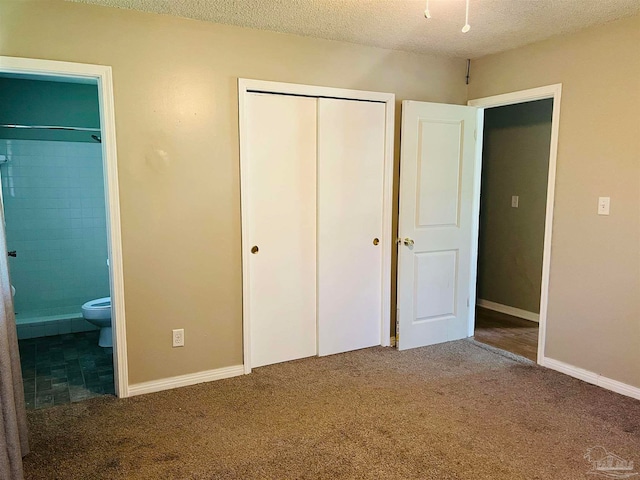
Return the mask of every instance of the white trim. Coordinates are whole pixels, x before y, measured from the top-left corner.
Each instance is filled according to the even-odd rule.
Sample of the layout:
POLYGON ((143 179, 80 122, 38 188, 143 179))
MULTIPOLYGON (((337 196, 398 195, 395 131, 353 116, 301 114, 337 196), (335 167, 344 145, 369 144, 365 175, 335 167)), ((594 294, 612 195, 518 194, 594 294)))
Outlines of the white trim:
POLYGON ((369 92, 372 96, 379 95, 386 105, 386 121, 385 144, 383 200, 382 245, 382 281, 381 332, 382 346, 390 346, 391 318, 392 254, 392 248, 396 247, 395 239, 392 234, 393 206, 394 150, 395 126, 395 94, 369 92))
POLYGON ((640 400, 640 388, 636 387, 605 377, 601 375, 551 358, 545 357, 539 363, 545 367, 563 373, 586 382, 620 394, 640 400))
POLYGON ((238 365, 227 367, 172 377, 129 385, 129 395, 133 396, 151 393, 193 385, 243 375, 244 371, 243 365, 238 365))
POLYGON ((247 154, 247 149, 242 132, 246 130, 245 102, 248 88, 240 78, 238 84, 239 126, 239 141, 240 167, 241 219, 241 237, 242 281, 243 328, 243 370, 245 374, 251 373, 251 340, 249 316, 250 314, 250 308, 249 293, 250 289, 249 268, 249 255, 248 238, 249 224, 247 216, 244 212, 248 212, 249 204, 248 192, 242 185, 248 178, 248 163, 245 159, 247 154))
POLYGON ((475 308, 473 308, 477 294, 477 277, 479 238, 480 200, 482 161, 483 138, 484 124, 484 110, 479 108, 477 112, 475 137, 476 135, 476 147, 474 171, 476 176, 474 180, 473 189, 472 222, 472 240, 470 252, 471 266, 470 265, 469 292, 469 296, 467 301, 469 318, 468 321, 468 337, 474 337, 475 321, 475 308))
POLYGON ((112 315, 114 355, 115 391, 119 397, 129 397, 124 292, 124 285, 118 179, 112 71, 110 66, 0 56, 0 72, 9 73, 63 77, 71 79, 95 79, 98 85, 103 163, 108 214, 108 235, 110 266, 110 283, 112 302, 112 315))
POLYGON ((539 322, 539 314, 537 313, 498 303, 482 299, 477 299, 476 305, 490 310, 502 313, 527 320, 534 322, 539 322))
POLYGON ((491 108, 529 102, 543 99, 554 98, 556 94, 559 96, 563 85, 560 83, 535 88, 487 97, 469 100, 467 105, 482 108, 491 108))
MULTIPOLYGON (((553 105, 549 162, 545 224, 541 289, 537 361, 540 365, 544 358, 546 335, 546 327, 548 304, 553 220, 554 208, 555 186, 560 116, 562 84, 554 84, 546 86, 494 96, 470 100, 468 104, 482 109, 528 102, 543 99, 553 99, 553 105)), ((480 192, 478 187, 475 198, 479 213, 480 192)), ((469 329, 473 332, 475 318, 471 315, 469 329)), ((476 282, 477 270, 474 270, 475 274, 471 281, 476 282)), ((479 233, 476 229, 473 236, 477 237, 479 233)), ((477 160, 481 165, 482 155, 477 160)), ((470 299, 475 303, 475 296, 470 299)))
MULTIPOLYGON (((241 191, 241 211, 246 212, 249 204, 246 189, 241 187, 249 180, 246 154, 247 148, 243 134, 246 130, 245 107, 245 99, 249 91, 301 95, 313 97, 328 97, 357 100, 385 102, 386 108, 385 156, 384 165, 383 221, 382 249, 383 249, 382 287, 381 346, 390 346, 391 275, 391 254, 394 243, 392 237, 393 191, 393 155, 395 104, 395 94, 296 84, 238 78, 238 84, 241 191)), ((243 305, 243 351, 244 373, 251 373, 250 347, 251 343, 250 332, 249 282, 249 248, 247 234, 249 227, 247 216, 244 212, 241 216, 242 240, 243 305)))

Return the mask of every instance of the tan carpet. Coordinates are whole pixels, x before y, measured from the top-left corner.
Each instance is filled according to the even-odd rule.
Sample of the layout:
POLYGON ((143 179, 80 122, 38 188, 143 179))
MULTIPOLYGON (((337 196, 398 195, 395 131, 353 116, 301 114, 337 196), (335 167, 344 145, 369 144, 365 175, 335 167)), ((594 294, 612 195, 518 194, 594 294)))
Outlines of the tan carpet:
POLYGON ((321 358, 312 358, 256 369, 251 375, 122 400, 106 397, 29 413, 32 453, 25 459, 26 479, 474 479, 572 479, 599 478, 587 474, 592 465, 583 457, 589 447, 600 446, 640 466, 640 403, 516 358, 510 358, 465 340, 405 352, 376 348, 321 358))

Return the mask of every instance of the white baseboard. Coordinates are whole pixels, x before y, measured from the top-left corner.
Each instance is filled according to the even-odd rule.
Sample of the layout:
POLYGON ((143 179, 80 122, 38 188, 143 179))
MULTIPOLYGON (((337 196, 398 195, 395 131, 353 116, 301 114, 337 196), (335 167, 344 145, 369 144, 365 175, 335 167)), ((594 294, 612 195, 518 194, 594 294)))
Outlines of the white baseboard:
POLYGON ((608 390, 627 396, 640 400, 640 388, 636 387, 605 377, 601 375, 548 357, 544 357, 541 365, 579 379, 591 384, 596 385, 608 390))
POLYGON ((477 299, 476 304, 481 307, 491 310, 506 314, 527 320, 535 322, 539 322, 539 314, 509 306, 486 300, 481 299, 477 299))
POLYGON ((244 365, 233 366, 183 375, 129 385, 128 390, 129 396, 133 396, 156 392, 171 389, 217 380, 238 376, 244 374, 244 365))

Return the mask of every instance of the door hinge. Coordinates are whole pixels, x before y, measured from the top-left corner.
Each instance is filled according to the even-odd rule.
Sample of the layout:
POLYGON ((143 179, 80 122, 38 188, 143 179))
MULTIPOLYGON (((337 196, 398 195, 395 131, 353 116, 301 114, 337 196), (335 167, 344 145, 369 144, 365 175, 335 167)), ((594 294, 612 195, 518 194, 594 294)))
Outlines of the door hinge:
POLYGON ((474 140, 477 140, 477 129, 475 129, 474 132, 474 140))
POLYGON ((471 299, 467 298, 467 307, 471 306, 470 305, 470 300, 471 299))

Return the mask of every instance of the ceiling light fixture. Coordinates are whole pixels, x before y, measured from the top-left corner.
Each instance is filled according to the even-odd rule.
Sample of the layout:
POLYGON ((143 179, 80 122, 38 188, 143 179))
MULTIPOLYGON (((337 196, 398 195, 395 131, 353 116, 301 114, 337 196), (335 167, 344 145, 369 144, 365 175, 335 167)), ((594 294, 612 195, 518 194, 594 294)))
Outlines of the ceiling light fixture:
MULTIPOLYGON (((469 4, 470 0, 466 0, 465 24, 461 29, 462 33, 466 33, 470 31, 471 27, 469 23, 469 4)), ((426 0, 426 7, 424 13, 425 18, 430 19, 431 15, 429 7, 429 0, 426 0)))

